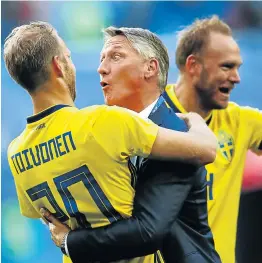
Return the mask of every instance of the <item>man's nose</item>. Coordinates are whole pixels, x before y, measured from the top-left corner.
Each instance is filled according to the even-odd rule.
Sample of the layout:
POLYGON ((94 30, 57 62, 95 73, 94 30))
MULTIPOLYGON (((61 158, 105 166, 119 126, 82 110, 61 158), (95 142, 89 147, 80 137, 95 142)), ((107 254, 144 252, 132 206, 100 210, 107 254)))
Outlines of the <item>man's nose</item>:
POLYGON ((104 59, 100 64, 97 70, 98 73, 103 76, 103 75, 107 75, 110 71, 109 66, 104 59))
POLYGON ((239 72, 237 69, 233 71, 230 76, 230 81, 234 83, 238 83, 236 84, 240 83, 241 79, 240 78, 239 72))

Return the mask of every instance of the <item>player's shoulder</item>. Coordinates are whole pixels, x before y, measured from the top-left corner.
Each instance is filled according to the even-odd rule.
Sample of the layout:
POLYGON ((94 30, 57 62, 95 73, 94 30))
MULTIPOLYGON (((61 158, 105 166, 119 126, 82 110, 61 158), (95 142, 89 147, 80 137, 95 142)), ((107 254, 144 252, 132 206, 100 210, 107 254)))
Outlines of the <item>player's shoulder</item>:
POLYGON ((231 103, 230 101, 227 109, 230 111, 231 110, 239 111, 243 111, 248 110, 255 111, 259 110, 259 109, 249 106, 245 106, 239 105, 236 103, 231 101, 231 103))
POLYGON ((88 120, 95 119, 101 114, 105 111, 106 105, 92 105, 94 106, 90 106, 79 109, 78 110, 74 112, 74 119, 79 121, 80 120, 88 120))
POLYGON ((238 104, 234 102, 230 101, 227 108, 222 110, 216 110, 216 114, 219 118, 228 119, 235 120, 233 121, 242 120, 247 118, 252 115, 249 114, 255 113, 256 114, 262 111, 258 111, 260 110, 249 106, 241 106, 238 104))
POLYGON ((84 108, 79 110, 79 114, 82 115, 86 115, 84 114, 99 116, 102 114, 107 114, 111 115, 115 114, 120 115, 124 114, 138 115, 134 111, 124 108, 116 106, 99 105, 96 105, 87 107, 84 108))
POLYGON ((138 114, 137 113, 122 107, 115 106, 99 105, 94 105, 96 106, 92 106, 81 109, 78 113, 78 117, 81 117, 81 119, 86 118, 94 124, 99 120, 99 121, 104 123, 107 122, 111 122, 115 121, 119 122, 120 118, 124 122, 132 118, 132 116, 138 116, 138 114))
POLYGON ((16 144, 16 143, 18 139, 18 137, 16 137, 16 138, 12 140, 8 146, 7 153, 8 157, 13 154, 11 154, 13 151, 13 149, 16 144))
POLYGON ((262 112, 258 109, 253 107, 247 106, 241 106, 234 102, 230 102, 226 110, 229 114, 234 114, 240 116, 238 117, 243 117, 247 114, 251 113, 252 112, 256 113, 258 112, 262 112))
POLYGON ((8 147, 7 152, 7 156, 9 157, 13 155, 13 153, 17 152, 17 149, 21 147, 20 146, 23 142, 24 141, 23 137, 24 139, 23 133, 24 135, 25 129, 23 132, 11 141, 8 147))
POLYGON ((98 113, 102 111, 103 111, 106 106, 107 105, 94 105, 92 106, 85 107, 83 108, 78 110, 77 114, 82 115, 89 114, 93 114, 98 113))

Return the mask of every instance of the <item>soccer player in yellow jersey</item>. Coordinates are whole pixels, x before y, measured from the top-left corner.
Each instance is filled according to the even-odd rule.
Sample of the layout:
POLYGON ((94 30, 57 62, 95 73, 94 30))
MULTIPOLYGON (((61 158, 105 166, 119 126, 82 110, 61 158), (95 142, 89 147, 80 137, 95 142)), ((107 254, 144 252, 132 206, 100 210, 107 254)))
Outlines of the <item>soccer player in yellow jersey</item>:
POLYGON ((176 84, 167 86, 166 91, 170 106, 174 108, 179 112, 197 112, 205 119, 208 125, 216 134, 218 141, 217 156, 215 162, 206 166, 208 173, 208 203, 209 221, 213 234, 216 248, 219 253, 223 263, 234 263, 238 212, 242 178, 246 155, 249 149, 258 154, 262 155, 262 111, 249 107, 243 107, 229 101, 231 92, 240 81, 238 69, 242 63, 239 46, 232 36, 231 28, 217 17, 213 16, 207 19, 197 20, 191 25, 182 30, 179 35, 176 53, 176 63, 180 71, 179 77, 176 84))
MULTIPOLYGON (((12 78, 26 90, 32 98, 34 115, 27 119, 27 124, 24 130, 10 145, 8 149, 8 158, 11 170, 15 181, 21 212, 25 216, 32 218, 41 218, 40 207, 47 207, 60 220, 69 224, 71 228, 84 227, 96 227, 106 225, 131 215, 133 202, 134 190, 130 183, 133 175, 129 157, 138 155, 144 157, 149 155, 177 159, 181 159, 202 164, 214 161, 216 139, 198 116, 193 116, 193 124, 188 133, 176 132, 158 127, 150 121, 142 119, 136 114, 121 108, 105 106, 94 106, 79 110, 74 105, 74 100, 76 96, 75 83, 75 68, 70 57, 70 52, 63 41, 49 24, 41 22, 36 22, 15 28, 7 38, 4 47, 4 58, 7 69, 12 78)), ((129 262, 153 262, 153 256, 148 256, 134 259, 129 262)), ((67 256, 64 262, 71 262, 67 256)))

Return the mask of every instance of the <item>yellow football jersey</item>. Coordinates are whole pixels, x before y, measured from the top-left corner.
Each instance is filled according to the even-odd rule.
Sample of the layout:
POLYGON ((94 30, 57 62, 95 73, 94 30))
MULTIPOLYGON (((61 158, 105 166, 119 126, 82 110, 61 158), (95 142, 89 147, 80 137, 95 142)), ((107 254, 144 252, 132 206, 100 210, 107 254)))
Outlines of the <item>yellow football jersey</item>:
MULTIPOLYGON (((216 135, 218 139, 218 144, 217 155, 215 162, 206 166, 208 172, 207 176, 208 186, 208 220, 214 236, 215 246, 220 256, 223 263, 235 263, 235 251, 237 224, 239 204, 243 172, 247 150, 250 149, 258 154, 262 154, 262 112, 256 109, 248 107, 241 107, 235 103, 230 102, 228 108, 221 110, 213 110, 206 120, 210 128, 216 135)), ((174 92, 173 84, 166 87, 166 92, 176 107, 181 112, 187 112, 179 102, 174 92)))
MULTIPOLYGON (((11 170, 15 181, 21 212, 24 216, 32 218, 40 218, 39 208, 46 206, 57 218, 66 223, 73 229, 80 227, 97 227, 109 224, 119 219, 131 216, 133 205, 134 189, 131 184, 135 179, 135 173, 129 158, 138 155, 147 157, 150 153, 158 131, 158 126, 148 120, 144 120, 135 113, 122 108, 103 106, 95 106, 79 109, 65 105, 56 105, 38 114, 28 118, 26 128, 10 145, 8 151, 8 158, 11 170)), ((128 260, 133 263, 154 262, 154 255, 128 260)), ((64 262, 72 262, 68 257, 64 257, 64 262)))

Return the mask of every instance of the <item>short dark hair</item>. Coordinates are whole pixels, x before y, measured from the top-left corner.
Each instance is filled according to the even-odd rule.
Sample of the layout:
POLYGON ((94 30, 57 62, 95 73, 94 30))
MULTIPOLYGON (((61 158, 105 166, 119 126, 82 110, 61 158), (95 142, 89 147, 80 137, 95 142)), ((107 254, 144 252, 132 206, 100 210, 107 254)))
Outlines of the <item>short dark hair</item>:
POLYGON ((50 76, 50 71, 49 66, 54 56, 59 55, 60 53, 60 46, 57 32, 49 23, 39 21, 37 22, 31 22, 30 24, 17 27, 11 32, 5 40, 4 49, 4 59, 6 67, 10 75, 15 81, 29 92, 34 92, 37 88, 48 80, 50 76))
POLYGON ((203 19, 195 19, 194 23, 184 28, 182 31, 178 32, 178 40, 176 52, 176 66, 180 69, 185 65, 187 57, 192 54, 199 54, 205 47, 208 41, 211 32, 217 32, 228 36, 232 36, 232 31, 230 27, 217 16, 215 14, 209 18, 203 19))

